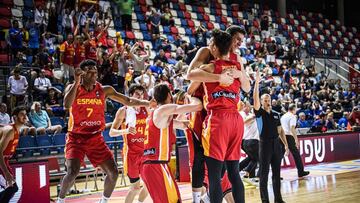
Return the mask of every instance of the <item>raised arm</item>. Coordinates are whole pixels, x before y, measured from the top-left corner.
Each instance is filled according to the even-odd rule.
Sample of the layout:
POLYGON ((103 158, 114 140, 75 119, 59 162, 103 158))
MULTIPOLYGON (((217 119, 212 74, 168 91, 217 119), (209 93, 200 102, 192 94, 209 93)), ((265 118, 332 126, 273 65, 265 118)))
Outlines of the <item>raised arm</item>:
POLYGON ((104 91, 106 95, 106 97, 108 97, 113 100, 123 104, 127 106, 141 106, 148 107, 150 104, 150 102, 145 100, 140 100, 133 98, 128 97, 116 91, 113 87, 109 86, 103 86, 104 91))
POLYGON ((114 137, 126 135, 130 133, 134 134, 136 133, 136 129, 134 127, 130 127, 126 129, 119 129, 121 125, 124 121, 126 117, 126 107, 119 108, 112 123, 112 125, 110 129, 109 135, 112 137, 114 137))
POLYGON ((206 64, 208 65, 203 65, 199 68, 192 71, 187 75, 187 79, 190 80, 198 82, 218 82, 225 85, 230 85, 232 84, 234 80, 232 76, 231 76, 229 72, 225 72, 221 74, 214 74, 214 68, 215 68, 214 64, 206 64))
POLYGON ((67 109, 69 109, 72 105, 75 99, 77 92, 78 89, 80 85, 81 81, 81 77, 84 73, 80 68, 76 68, 75 73, 75 82, 67 87, 65 91, 64 102, 64 107, 67 109))
POLYGON ((259 110, 260 108, 260 103, 259 90, 260 74, 259 70, 257 70, 256 74, 256 78, 254 87, 253 96, 254 104, 254 108, 255 110, 259 110))

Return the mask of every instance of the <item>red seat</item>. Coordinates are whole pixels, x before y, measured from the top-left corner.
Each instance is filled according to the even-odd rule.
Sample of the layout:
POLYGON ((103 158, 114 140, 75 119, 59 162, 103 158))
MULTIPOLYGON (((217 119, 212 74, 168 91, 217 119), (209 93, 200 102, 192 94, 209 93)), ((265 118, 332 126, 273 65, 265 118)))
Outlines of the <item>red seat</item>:
POLYGON ((234 18, 238 18, 238 12, 236 11, 232 11, 232 15, 234 18))
POLYGON ((131 40, 135 39, 135 37, 134 33, 130 31, 126 31, 126 38, 131 40))
POLYGON ((5 7, 1 7, 0 10, 0 16, 9 17, 12 15, 11 10, 9 8, 5 7))
POLYGON ((193 20, 189 19, 188 18, 187 23, 190 28, 193 28, 195 26, 193 20))
POLYGON ((144 5, 143 5, 140 7, 142 12, 145 13, 147 12, 147 7, 144 5))
POLYGON ((185 11, 184 10, 184 15, 185 19, 191 19, 191 14, 189 12, 185 11))
POLYGON ((209 15, 205 14, 203 15, 204 21, 209 21, 210 19, 209 20, 209 15))
POLYGON ((205 14, 205 11, 203 7, 199 6, 198 8, 198 12, 203 14, 204 12, 205 14))
POLYGON ((186 8, 184 3, 179 3, 179 6, 180 10, 185 11, 186 11, 186 8))
POLYGON ((144 0, 138 0, 138 4, 142 5, 146 5, 146 1, 144 0))
POLYGON ((221 21, 223 24, 227 24, 227 18, 225 16, 221 16, 221 21))
POLYGON ((13 0, 2 0, 2 4, 3 4, 9 7, 13 7, 13 0))
POLYGON ((215 12, 217 16, 221 16, 222 14, 221 9, 216 9, 215 12))
POLYGON ((10 21, 7 19, 0 19, 0 28, 5 29, 7 29, 11 27, 10 21))
POLYGON ((0 54, 0 64, 4 65, 8 65, 9 63, 9 56, 6 52, 5 54, 0 54))
POLYGON ((214 26, 212 22, 207 22, 207 29, 210 30, 214 29, 214 26))
POLYGON ((178 34, 178 29, 174 26, 172 26, 171 29, 171 33, 174 34, 178 34))

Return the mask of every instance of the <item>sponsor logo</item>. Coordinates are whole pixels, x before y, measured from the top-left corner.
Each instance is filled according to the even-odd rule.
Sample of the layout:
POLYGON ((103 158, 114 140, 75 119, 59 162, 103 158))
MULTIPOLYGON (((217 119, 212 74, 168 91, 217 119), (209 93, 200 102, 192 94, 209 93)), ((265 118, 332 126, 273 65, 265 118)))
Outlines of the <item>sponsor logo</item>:
POLYGON ((80 126, 90 126, 88 127, 96 126, 100 126, 101 125, 101 121, 82 121, 81 123, 80 121, 80 126))
POLYGON ((156 154, 156 149, 155 148, 151 148, 151 149, 144 150, 144 154, 142 155, 146 156, 148 155, 152 155, 156 154))
POLYGON ((137 119, 136 121, 136 125, 146 124, 146 119, 137 119))
POLYGON ((212 93, 212 97, 215 99, 222 97, 233 99, 236 99, 237 94, 232 92, 224 91, 220 91, 212 93))
POLYGON ((138 142, 139 143, 143 143, 144 142, 144 138, 132 138, 130 141, 133 143, 138 142))
POLYGON ((87 104, 94 105, 102 105, 103 103, 101 99, 77 99, 77 104, 80 105, 89 105, 87 104))

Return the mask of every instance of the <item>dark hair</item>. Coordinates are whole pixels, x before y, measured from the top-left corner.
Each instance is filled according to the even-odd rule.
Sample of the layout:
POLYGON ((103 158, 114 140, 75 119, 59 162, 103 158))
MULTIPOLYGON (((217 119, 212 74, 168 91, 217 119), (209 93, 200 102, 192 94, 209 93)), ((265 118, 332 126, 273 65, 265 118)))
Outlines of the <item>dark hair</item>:
POLYGON ((226 32, 216 29, 214 31, 213 29, 212 36, 213 40, 216 47, 218 48, 220 55, 225 55, 228 53, 232 43, 232 38, 230 34, 226 32))
POLYGON ((83 71, 85 67, 90 66, 95 66, 97 65, 96 61, 90 59, 86 59, 82 61, 79 65, 79 66, 83 71))
POLYGON ((15 25, 13 24, 18 23, 18 20, 13 20, 12 24, 15 25))
POLYGON ((234 25, 229 26, 226 30, 226 32, 230 34, 232 36, 233 36, 237 33, 240 33, 245 35, 246 33, 246 31, 244 27, 242 26, 234 25))
POLYGON ((153 92, 154 97, 157 102, 157 103, 162 104, 164 104, 168 96, 168 93, 171 93, 171 91, 169 87, 167 86, 169 85, 163 84, 159 84, 154 87, 154 94, 153 92))
POLYGON ((145 88, 142 86, 138 84, 132 84, 129 89, 128 92, 130 97, 131 96, 132 96, 136 90, 139 90, 145 92, 145 88))
POLYGON ((288 108, 289 111, 292 111, 296 109, 296 105, 294 104, 290 104, 288 108))
POLYGON ((17 106, 17 108, 16 106, 12 112, 12 116, 17 116, 21 111, 25 111, 28 109, 24 106, 17 106))

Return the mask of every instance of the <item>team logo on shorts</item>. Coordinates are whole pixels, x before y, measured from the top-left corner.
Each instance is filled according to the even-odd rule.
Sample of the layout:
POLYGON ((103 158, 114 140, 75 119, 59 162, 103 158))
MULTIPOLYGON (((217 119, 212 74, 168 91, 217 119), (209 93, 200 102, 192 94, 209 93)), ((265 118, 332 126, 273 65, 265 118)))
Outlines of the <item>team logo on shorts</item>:
POLYGON ((150 148, 152 149, 148 149, 144 150, 144 154, 142 155, 147 156, 148 155, 152 155, 156 154, 156 149, 154 148, 150 148))

